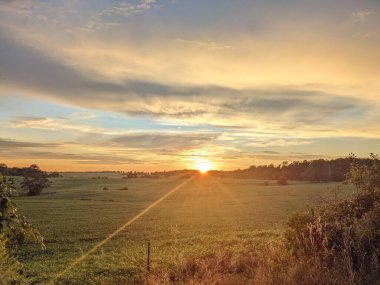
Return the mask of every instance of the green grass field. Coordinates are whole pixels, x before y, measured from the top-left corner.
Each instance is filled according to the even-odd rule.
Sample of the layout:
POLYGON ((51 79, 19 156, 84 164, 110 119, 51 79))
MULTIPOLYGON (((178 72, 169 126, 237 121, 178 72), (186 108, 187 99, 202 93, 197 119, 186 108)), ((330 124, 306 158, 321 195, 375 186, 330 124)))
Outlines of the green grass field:
MULTIPOLYGON (((153 267, 168 265, 181 257, 228 249, 243 251, 256 246, 262 246, 279 237, 289 215, 296 211, 319 203, 323 200, 347 195, 353 191, 350 186, 334 183, 313 184, 293 182, 286 186, 277 186, 273 181, 266 187, 262 181, 240 179, 222 179, 207 177, 196 177, 128 227, 80 264, 59 279, 57 284, 125 284, 136 278, 146 269, 146 242, 151 241, 153 267)), ((25 215, 42 234, 45 238, 47 250, 43 251, 32 245, 25 246, 19 258, 25 265, 24 270, 27 276, 37 284, 48 282, 69 264, 156 200, 185 180, 177 177, 158 179, 122 179, 122 175, 114 174, 73 173, 65 174, 63 178, 52 179, 53 185, 44 191, 41 196, 32 197, 20 196, 15 199, 20 212, 25 215), (93 176, 107 176, 109 179, 92 179, 93 176), (121 190, 126 186, 129 190, 121 190)))

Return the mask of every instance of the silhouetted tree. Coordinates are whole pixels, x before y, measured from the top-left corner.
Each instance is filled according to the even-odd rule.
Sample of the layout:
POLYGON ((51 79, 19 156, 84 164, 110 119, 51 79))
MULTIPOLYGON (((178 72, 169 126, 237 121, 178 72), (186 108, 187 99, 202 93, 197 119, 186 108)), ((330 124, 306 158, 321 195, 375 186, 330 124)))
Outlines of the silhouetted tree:
POLYGON ((35 164, 30 166, 24 174, 24 179, 22 183, 21 184, 22 188, 26 190, 28 196, 33 196, 40 195, 43 189, 50 186, 51 182, 47 179, 47 175, 46 172, 39 170, 41 169, 35 164))
POLYGON ((0 163, 0 174, 4 175, 8 175, 8 168, 6 164, 0 163))
POLYGON ((321 181, 325 182, 330 180, 331 171, 329 163, 323 159, 318 159, 320 160, 315 160, 311 162, 309 166, 303 174, 304 179, 310 181, 321 181))

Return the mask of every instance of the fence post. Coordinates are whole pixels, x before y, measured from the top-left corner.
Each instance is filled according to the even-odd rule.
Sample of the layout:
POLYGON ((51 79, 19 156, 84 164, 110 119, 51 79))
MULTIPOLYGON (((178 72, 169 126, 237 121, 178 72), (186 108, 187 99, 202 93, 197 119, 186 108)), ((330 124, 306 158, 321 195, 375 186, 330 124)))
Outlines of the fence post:
POLYGON ((150 242, 148 242, 147 245, 147 270, 149 273, 150 269, 150 242))

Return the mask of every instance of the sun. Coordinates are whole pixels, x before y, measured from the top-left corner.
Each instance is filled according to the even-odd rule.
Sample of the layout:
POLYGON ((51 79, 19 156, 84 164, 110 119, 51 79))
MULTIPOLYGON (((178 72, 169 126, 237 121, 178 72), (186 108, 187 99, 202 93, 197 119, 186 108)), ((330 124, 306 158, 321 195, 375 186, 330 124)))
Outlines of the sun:
POLYGON ((204 161, 197 162, 196 167, 196 169, 200 171, 202 173, 206 173, 210 170, 212 166, 211 162, 207 160, 202 160, 204 161))

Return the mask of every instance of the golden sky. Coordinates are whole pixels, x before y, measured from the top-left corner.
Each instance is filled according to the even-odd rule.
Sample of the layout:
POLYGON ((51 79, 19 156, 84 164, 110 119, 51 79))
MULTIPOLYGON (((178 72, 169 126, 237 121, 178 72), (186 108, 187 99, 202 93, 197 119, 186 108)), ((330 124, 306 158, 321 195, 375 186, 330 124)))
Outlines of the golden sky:
POLYGON ((380 2, 372 0, 343 0, 235 1, 173 0, 87 1, 77 0, 63 1, 12 0, 0 2, 0 161, 12 166, 25 166, 35 163, 48 170, 143 170, 148 171, 168 169, 191 168, 200 161, 210 160, 217 169, 232 169, 267 163, 308 159, 341 157, 353 152, 361 156, 380 152, 380 2))

